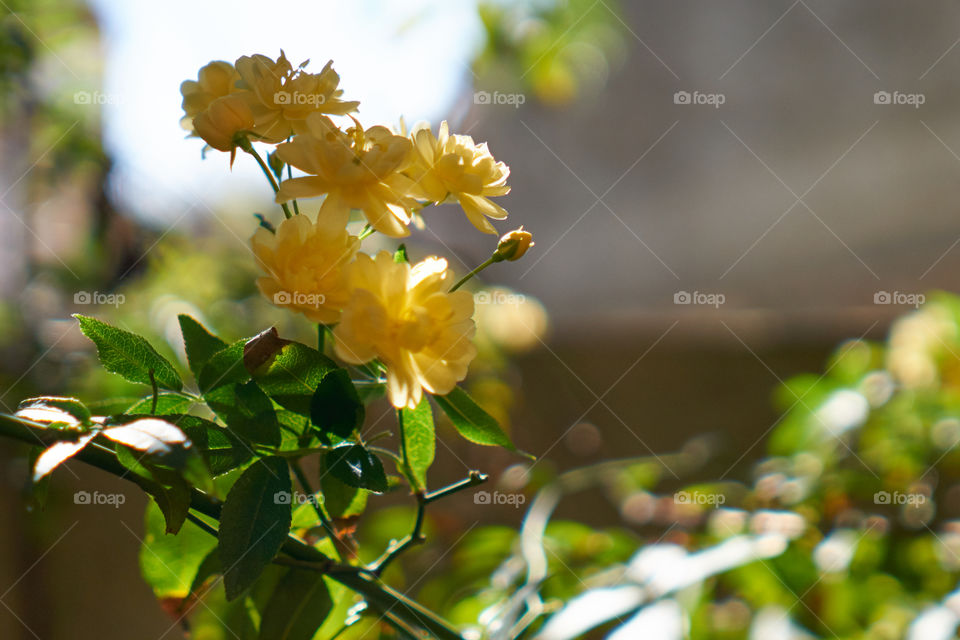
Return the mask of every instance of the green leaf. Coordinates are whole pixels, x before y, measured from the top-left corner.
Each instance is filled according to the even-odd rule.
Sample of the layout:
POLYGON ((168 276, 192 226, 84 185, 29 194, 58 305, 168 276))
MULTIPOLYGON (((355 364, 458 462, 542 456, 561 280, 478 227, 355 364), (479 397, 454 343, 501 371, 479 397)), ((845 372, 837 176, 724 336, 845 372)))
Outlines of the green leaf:
POLYGON ((310 416, 312 396, 326 374, 338 367, 333 361, 316 350, 298 342, 290 342, 285 344, 262 364, 253 370, 253 377, 266 394, 280 405, 303 416, 310 416))
POLYGON ((126 409, 125 413, 131 415, 153 415, 162 416, 170 414, 184 414, 197 402, 189 397, 174 393, 160 393, 157 397, 157 403, 156 412, 151 414, 153 403, 153 396, 151 395, 145 397, 138 401, 133 405, 126 409))
POLYGON ((244 464, 252 458, 252 453, 247 445, 231 432, 208 420, 190 415, 169 415, 165 418, 180 427, 188 437, 207 465, 212 475, 218 476, 244 464))
POLYGON ((178 534, 185 521, 190 507, 191 497, 190 487, 178 472, 152 463, 145 453, 121 446, 116 446, 115 451, 118 462, 134 474, 155 482, 156 492, 150 495, 164 516, 165 532, 169 534, 178 534))
POLYGON ((227 343, 211 333, 196 320, 189 315, 181 314, 178 318, 182 333, 189 366, 195 377, 199 377, 201 371, 210 358, 218 352, 228 347, 227 343))
POLYGON ((202 393, 224 386, 248 381, 250 377, 243 364, 243 353, 245 341, 241 340, 234 343, 210 356, 202 368, 197 378, 198 385, 202 393))
POLYGON ((252 379, 245 383, 219 387, 205 394, 204 398, 209 406, 226 424, 229 429, 236 434, 253 442, 270 446, 278 446, 281 442, 280 428, 275 410, 271 401, 252 379))
POLYGON ((235 483, 228 494, 222 510, 219 533, 220 562, 225 571, 224 582, 227 598, 233 600, 253 583, 277 553, 286 539, 290 528, 292 515, 289 497, 291 486, 289 471, 286 461, 279 457, 267 457, 259 460, 248 468, 235 483), (278 494, 287 494, 287 500, 278 499, 278 494))
POLYGON ((386 491, 388 487, 387 479, 382 464, 377 456, 358 444, 344 444, 336 447, 326 454, 324 460, 329 473, 342 482, 352 487, 366 489, 380 493, 386 491))
POLYGON ((395 263, 408 263, 409 261, 406 245, 401 243, 397 249, 394 254, 393 259, 395 263))
POLYGON ((103 437, 155 457, 180 456, 191 444, 187 436, 179 428, 167 421, 158 418, 142 417, 122 424, 118 426, 112 426, 100 432, 103 437))
POLYGON ((18 414, 24 410, 42 408, 53 408, 65 412, 74 418, 80 423, 89 424, 91 417, 91 411, 81 402, 75 398, 47 396, 42 396, 24 400, 19 405, 17 409, 18 414))
POLYGON ((115 327, 93 318, 75 314, 80 324, 81 331, 96 344, 100 361, 106 370, 119 375, 132 382, 147 384, 151 384, 150 373, 151 369, 159 386, 179 392, 183 385, 181 378, 171 363, 162 356, 142 337, 115 327))
POLYGON ((433 416, 427 395, 425 393, 418 405, 414 410, 406 409, 400 410, 401 435, 408 468, 416 483, 416 489, 425 491, 427 486, 426 474, 435 457, 435 433, 433 416))
POLYGON ((329 372, 323 378, 312 396, 310 416, 313 423, 324 435, 332 434, 340 438, 348 438, 357 427, 362 425, 365 415, 365 409, 346 369, 340 368, 329 372))
POLYGON ((434 396, 435 401, 450 419, 457 431, 467 440, 477 444, 489 446, 500 446, 512 451, 517 450, 509 438, 501 429, 496 420, 485 411, 464 391, 457 386, 452 392, 444 396, 434 396))
POLYGON ((332 473, 324 473, 320 480, 320 485, 324 508, 331 518, 343 518, 358 515, 365 510, 369 493, 368 490, 347 485, 334 477, 332 473))
POLYGON ((152 588, 157 598, 183 598, 189 594, 191 584, 203 560, 216 544, 216 540, 198 527, 188 522, 177 535, 166 535, 163 515, 158 507, 152 503, 148 505, 146 516, 146 530, 139 556, 141 571, 146 581, 152 588))
POLYGON ((190 487, 182 478, 176 477, 169 486, 162 486, 160 493, 152 496, 163 514, 165 522, 165 533, 170 534, 179 534, 185 522, 190 507, 191 499, 190 487))
POLYGON ((326 619, 333 607, 333 602, 324 577, 318 572, 300 569, 290 569, 282 578, 273 593, 266 606, 261 623, 259 636, 261 640, 310 640, 326 619))
POLYGON ((58 466, 81 451, 96 436, 96 432, 80 435, 76 441, 64 441, 56 442, 39 454, 34 465, 33 483, 38 482, 48 475, 58 466))
POLYGON ((213 548, 204 558, 199 566, 190 586, 189 593, 192 595, 197 594, 206 582, 213 576, 218 574, 222 574, 222 568, 220 563, 219 552, 218 548, 213 548))
POLYGON ((276 412, 281 431, 281 439, 280 450, 287 451, 320 446, 322 444, 317 437, 317 432, 313 429, 309 418, 285 409, 280 409, 276 412))

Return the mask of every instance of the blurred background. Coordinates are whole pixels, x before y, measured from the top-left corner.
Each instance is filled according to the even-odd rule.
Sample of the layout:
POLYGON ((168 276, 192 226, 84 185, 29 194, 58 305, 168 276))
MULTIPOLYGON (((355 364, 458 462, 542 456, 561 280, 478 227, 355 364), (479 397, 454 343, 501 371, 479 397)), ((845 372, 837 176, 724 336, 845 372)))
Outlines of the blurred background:
MULTIPOLYGON (((481 352, 467 385, 475 397, 508 426, 517 445, 543 459, 537 468, 556 471, 609 458, 676 452, 696 437, 734 478, 747 479, 767 448, 764 438, 783 418, 770 396, 784 381, 801 372, 822 371, 835 345, 847 338, 884 339, 894 318, 913 309, 931 290, 957 290, 960 261, 960 117, 960 5, 945 0, 908 4, 893 0, 752 2, 571 0, 355 2, 123 2, 119 0, 1 0, 0 10, 0 410, 12 411, 25 396, 73 392, 87 402, 138 395, 139 390, 90 366, 94 354, 69 314, 89 312, 142 333, 179 356, 178 313, 190 312, 230 339, 250 335, 273 323, 288 337, 310 336, 309 324, 274 311, 256 292, 247 240, 255 228, 254 212, 278 218, 255 164, 242 156, 229 172, 226 154, 208 154, 180 128, 180 83, 209 61, 257 53, 310 61, 314 71, 333 58, 347 98, 361 100, 359 119, 368 125, 450 121, 451 128, 485 142, 512 169, 504 232, 521 224, 534 233, 537 246, 521 261, 484 272, 487 297, 479 307, 481 352)), ((43 512, 28 512, 24 496, 28 473, 24 449, 0 446, 0 638, 110 638, 179 636, 136 571, 144 497, 93 516, 70 503, 75 486, 110 487, 109 479, 76 463, 56 476, 43 512)), ((450 206, 434 210, 408 243, 413 258, 440 253, 462 274, 489 256, 493 240, 478 233, 450 206)), ((516 457, 460 444, 440 453, 439 477, 454 480, 470 467, 516 475, 516 457)), ((438 526, 457 532, 475 521, 516 525, 523 512, 506 505, 479 511, 467 495, 451 503, 438 526)), ((614 521, 618 511, 581 501, 566 517, 614 521)))

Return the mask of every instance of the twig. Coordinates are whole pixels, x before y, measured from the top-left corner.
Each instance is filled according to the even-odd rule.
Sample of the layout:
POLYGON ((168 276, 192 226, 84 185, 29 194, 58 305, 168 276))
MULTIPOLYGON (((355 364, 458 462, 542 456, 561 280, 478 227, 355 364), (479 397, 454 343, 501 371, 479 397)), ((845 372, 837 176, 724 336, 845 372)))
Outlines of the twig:
POLYGON ((309 496, 309 500, 334 548, 337 554, 340 555, 336 548, 338 543, 338 538, 332 524, 328 519, 322 508, 316 498, 316 494, 313 490, 307 478, 300 465, 298 460, 294 459, 289 459, 289 464, 302 488, 309 496))

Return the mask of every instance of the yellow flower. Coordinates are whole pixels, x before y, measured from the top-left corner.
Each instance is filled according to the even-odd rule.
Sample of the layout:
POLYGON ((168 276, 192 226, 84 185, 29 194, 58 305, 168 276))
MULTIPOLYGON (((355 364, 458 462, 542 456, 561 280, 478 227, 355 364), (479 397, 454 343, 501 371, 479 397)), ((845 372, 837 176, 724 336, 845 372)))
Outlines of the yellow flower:
POLYGON ((340 77, 333 69, 330 60, 318 75, 303 71, 306 61, 294 70, 282 51, 280 57, 275 61, 264 55, 243 56, 236 61, 236 68, 241 78, 241 87, 247 90, 244 95, 249 101, 256 120, 255 132, 269 142, 280 142, 299 130, 307 116, 313 113, 323 113, 341 115, 357 110, 358 102, 341 100, 342 90, 338 89, 340 77))
POLYGON ((338 321, 341 310, 350 298, 345 268, 359 250, 360 240, 345 231, 346 220, 322 219, 313 224, 306 215, 296 215, 280 223, 275 234, 263 228, 258 229, 251 242, 258 264, 268 275, 258 279, 257 284, 264 296, 274 304, 301 313, 314 323, 330 324, 338 321))
POLYGON ((214 100, 207 108, 193 119, 194 132, 212 147, 221 151, 234 151, 236 144, 236 137, 239 132, 250 130, 254 124, 254 119, 248 104, 239 96, 232 94, 214 100))
POLYGON ((185 114, 181 121, 181 125, 185 130, 193 131, 193 121, 196 116, 205 110, 215 99, 240 91, 234 84, 241 78, 234 67, 229 62, 219 61, 213 61, 203 67, 199 71, 197 81, 187 80, 181 84, 180 90, 183 97, 182 106, 185 114))
POLYGON ((509 232, 501 237, 494 255, 497 261, 515 261, 522 257, 535 244, 532 240, 533 236, 530 232, 524 230, 523 225, 517 229, 509 232))
POLYGON ((501 220, 507 218, 508 212, 488 198, 505 195, 511 190, 506 184, 510 169, 502 162, 497 162, 490 153, 485 142, 476 146, 471 136, 449 135, 447 121, 440 124, 438 136, 434 136, 429 127, 418 128, 410 134, 414 144, 413 162, 406 172, 415 182, 414 196, 436 203, 452 200, 458 201, 472 224, 483 232, 495 234, 496 230, 486 218, 501 220))
POLYGON ((327 194, 320 211, 320 217, 339 215, 352 209, 361 209, 373 228, 394 238, 409 235, 410 210, 417 203, 407 196, 411 188, 411 181, 399 172, 409 156, 411 144, 408 139, 394 134, 384 126, 375 126, 365 130, 357 123, 345 132, 337 128, 328 117, 313 113, 306 120, 307 131, 299 134, 290 142, 278 145, 276 154, 279 159, 311 175, 285 180, 281 184, 275 201, 282 203, 292 199, 314 197, 327 194))
POLYGON ((396 408, 414 408, 421 401, 423 389, 433 394, 448 394, 466 375, 469 364, 476 355, 476 348, 471 341, 475 331, 472 295, 464 290, 448 293, 453 277, 445 259, 429 258, 413 266, 404 262, 397 263, 389 252, 381 251, 374 257, 359 253, 350 270, 352 296, 334 332, 336 354, 344 361, 359 365, 378 357, 386 366, 388 397, 396 408))

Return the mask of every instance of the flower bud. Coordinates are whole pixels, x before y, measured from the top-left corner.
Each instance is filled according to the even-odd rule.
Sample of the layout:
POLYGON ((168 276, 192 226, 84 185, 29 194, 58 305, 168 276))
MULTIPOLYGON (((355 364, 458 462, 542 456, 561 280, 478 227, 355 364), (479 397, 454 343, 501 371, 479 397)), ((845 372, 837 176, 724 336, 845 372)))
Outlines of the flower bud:
POLYGON ((252 112, 246 101, 236 95, 227 95, 213 101, 206 110, 196 116, 193 122, 195 132, 208 144, 215 149, 222 151, 232 151, 237 144, 236 139, 238 132, 252 129, 254 125, 254 120, 252 112))
POLYGON ((511 231, 501 237, 496 250, 493 255, 494 261, 515 261, 522 257, 530 247, 536 245, 532 240, 532 234, 524 230, 522 225, 519 229, 511 231))

